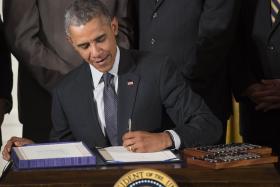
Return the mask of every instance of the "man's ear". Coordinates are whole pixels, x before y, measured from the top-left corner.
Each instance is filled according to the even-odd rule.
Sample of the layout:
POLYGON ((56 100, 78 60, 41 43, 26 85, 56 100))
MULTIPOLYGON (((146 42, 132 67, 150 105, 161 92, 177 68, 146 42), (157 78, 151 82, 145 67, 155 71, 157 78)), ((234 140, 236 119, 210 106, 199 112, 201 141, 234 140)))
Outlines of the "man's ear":
POLYGON ((111 26, 113 33, 114 31, 115 36, 119 35, 118 34, 118 21, 116 17, 113 17, 112 21, 111 22, 111 26))

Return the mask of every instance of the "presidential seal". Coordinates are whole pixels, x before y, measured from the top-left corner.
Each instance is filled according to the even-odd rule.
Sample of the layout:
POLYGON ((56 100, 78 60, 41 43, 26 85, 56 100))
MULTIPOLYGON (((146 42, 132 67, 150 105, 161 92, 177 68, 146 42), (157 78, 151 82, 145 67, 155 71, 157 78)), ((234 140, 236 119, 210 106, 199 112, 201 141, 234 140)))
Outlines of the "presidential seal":
POLYGON ((178 186, 174 180, 170 177, 164 173, 158 170, 146 168, 142 168, 140 169, 136 169, 129 172, 124 175, 115 183, 114 187, 178 187, 178 186))

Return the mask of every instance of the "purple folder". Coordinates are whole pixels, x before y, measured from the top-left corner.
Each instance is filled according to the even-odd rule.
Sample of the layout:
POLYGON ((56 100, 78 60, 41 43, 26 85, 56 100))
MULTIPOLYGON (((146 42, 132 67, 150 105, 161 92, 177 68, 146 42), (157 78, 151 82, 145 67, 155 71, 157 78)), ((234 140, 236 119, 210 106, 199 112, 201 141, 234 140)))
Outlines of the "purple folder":
POLYGON ((96 165, 96 159, 95 155, 91 152, 85 144, 81 142, 60 142, 58 143, 48 143, 27 145, 22 147, 13 147, 11 156, 14 163, 15 169, 23 169, 44 168, 68 167, 85 166, 89 166, 96 165))

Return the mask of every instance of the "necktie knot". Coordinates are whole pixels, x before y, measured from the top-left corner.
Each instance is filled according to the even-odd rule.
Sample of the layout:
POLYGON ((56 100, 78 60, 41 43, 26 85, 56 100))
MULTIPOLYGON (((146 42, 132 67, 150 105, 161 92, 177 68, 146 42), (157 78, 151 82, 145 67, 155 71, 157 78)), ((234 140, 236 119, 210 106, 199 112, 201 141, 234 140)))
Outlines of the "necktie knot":
POLYGON ((113 82, 114 75, 113 75, 109 73, 104 73, 106 74, 103 74, 102 78, 104 82, 105 86, 109 87, 107 86, 112 85, 112 80, 113 82))

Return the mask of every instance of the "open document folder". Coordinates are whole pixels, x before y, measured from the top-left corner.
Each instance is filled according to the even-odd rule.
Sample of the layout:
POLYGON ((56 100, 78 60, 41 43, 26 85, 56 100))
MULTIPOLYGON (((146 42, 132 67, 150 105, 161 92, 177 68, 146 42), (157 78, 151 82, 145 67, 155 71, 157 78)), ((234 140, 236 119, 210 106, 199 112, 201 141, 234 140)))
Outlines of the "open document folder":
POLYGON ((57 143, 35 144, 29 145, 21 147, 12 147, 12 159, 16 168, 21 169, 41 168, 58 167, 86 166, 91 165, 96 165, 96 158, 86 146, 86 145, 81 142, 68 142, 64 143, 57 143))
POLYGON ((180 161, 180 160, 173 152, 169 150, 165 150, 157 152, 147 153, 137 153, 128 151, 127 149, 122 146, 111 146, 113 147, 99 148, 98 150, 99 154, 103 157, 104 161, 111 163, 122 163, 120 162, 127 163, 150 162, 173 162, 180 161))

